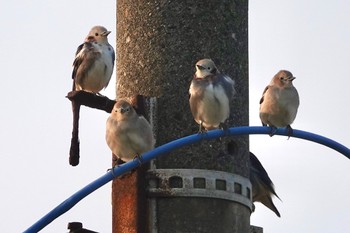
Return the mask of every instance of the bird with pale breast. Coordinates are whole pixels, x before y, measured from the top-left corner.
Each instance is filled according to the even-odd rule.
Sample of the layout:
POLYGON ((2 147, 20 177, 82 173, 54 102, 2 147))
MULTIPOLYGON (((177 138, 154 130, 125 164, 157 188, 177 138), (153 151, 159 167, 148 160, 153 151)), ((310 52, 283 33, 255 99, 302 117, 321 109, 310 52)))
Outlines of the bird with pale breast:
POLYGON ((190 99, 189 97, 190 108, 195 121, 199 124, 199 133, 203 132, 203 128, 207 130, 215 129, 220 127, 226 129, 225 123, 230 114, 230 103, 232 100, 235 93, 234 84, 236 83, 228 76, 220 73, 214 62, 210 59, 202 59, 197 62, 195 66, 196 70, 189 89, 190 99))
POLYGON ((107 144, 115 156, 116 155, 121 161, 127 162, 135 158, 137 158, 144 153, 153 149, 155 144, 155 140, 153 134, 152 128, 148 121, 144 117, 137 114, 135 110, 129 102, 122 99, 117 101, 107 121, 106 126, 106 140, 107 144))
POLYGON ((82 90, 95 93, 99 93, 102 89, 107 87, 112 75, 114 67, 115 53, 113 48, 108 42, 107 36, 111 33, 105 27, 101 26, 94 26, 90 31, 83 44, 78 47, 73 65, 73 70, 72 74, 73 82, 73 90, 82 90))
MULTIPOLYGON (((102 89, 107 87, 112 75, 114 66, 115 55, 113 47, 108 42, 107 36, 111 33, 104 26, 94 26, 90 31, 86 37, 83 44, 80 45, 77 49, 73 65, 72 77, 73 81, 73 91, 82 91, 91 92, 98 95, 102 89)), ((69 163, 73 166, 77 166, 79 163, 80 152, 79 139, 79 120, 80 104, 72 100, 73 122, 73 127, 70 152, 69 163)))

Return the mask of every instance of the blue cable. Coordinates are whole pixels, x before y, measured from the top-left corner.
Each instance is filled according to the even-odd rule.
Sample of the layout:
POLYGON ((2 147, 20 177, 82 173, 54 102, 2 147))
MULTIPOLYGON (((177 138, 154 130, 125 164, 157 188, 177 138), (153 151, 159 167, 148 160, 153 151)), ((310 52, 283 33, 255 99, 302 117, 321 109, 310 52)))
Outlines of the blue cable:
MULTIPOLYGON (((133 169, 137 168, 140 164, 136 159, 114 168, 96 180, 89 184, 79 191, 74 194, 56 207, 23 232, 26 233, 34 233, 38 232, 58 217, 69 210, 81 200, 96 190, 117 177, 133 169)), ((141 162, 144 163, 149 161, 163 154, 165 154, 187 145, 193 144, 202 140, 206 140, 229 136, 255 134, 270 134, 272 128, 268 127, 254 126, 244 126, 240 127, 229 128, 227 131, 219 130, 213 130, 203 134, 195 134, 181 138, 160 146, 151 151, 147 152, 142 155, 141 162)), ((304 131, 293 129, 293 135, 290 136, 311 141, 324 145, 337 151, 350 159, 350 149, 335 141, 319 135, 304 131)), ((275 133, 275 135, 283 135, 288 136, 288 130, 284 128, 279 128, 275 133)))

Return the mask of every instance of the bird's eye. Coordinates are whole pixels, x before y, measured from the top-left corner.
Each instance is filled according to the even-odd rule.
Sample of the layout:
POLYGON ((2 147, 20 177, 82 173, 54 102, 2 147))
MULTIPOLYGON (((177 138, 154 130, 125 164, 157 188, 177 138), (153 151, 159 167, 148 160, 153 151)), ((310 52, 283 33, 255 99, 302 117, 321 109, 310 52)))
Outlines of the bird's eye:
POLYGON ((209 70, 210 70, 210 67, 206 68, 209 70))
POLYGON ((100 33, 95 33, 95 36, 98 36, 99 34, 100 33))

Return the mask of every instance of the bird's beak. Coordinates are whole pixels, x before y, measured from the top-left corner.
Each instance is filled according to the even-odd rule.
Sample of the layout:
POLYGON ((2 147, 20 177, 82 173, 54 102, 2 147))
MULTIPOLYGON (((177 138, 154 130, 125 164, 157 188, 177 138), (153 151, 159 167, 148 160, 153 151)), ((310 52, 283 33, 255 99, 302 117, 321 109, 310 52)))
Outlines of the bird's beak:
POLYGON ((289 81, 293 81, 296 77, 292 77, 294 76, 290 77, 289 76, 289 81))
POLYGON ((107 37, 111 32, 112 31, 106 31, 102 33, 102 35, 107 37))
POLYGON ((127 112, 127 108, 120 108, 120 113, 122 114, 126 112, 127 112))
POLYGON ((200 65, 196 65, 199 70, 205 70, 205 67, 204 67, 200 65))

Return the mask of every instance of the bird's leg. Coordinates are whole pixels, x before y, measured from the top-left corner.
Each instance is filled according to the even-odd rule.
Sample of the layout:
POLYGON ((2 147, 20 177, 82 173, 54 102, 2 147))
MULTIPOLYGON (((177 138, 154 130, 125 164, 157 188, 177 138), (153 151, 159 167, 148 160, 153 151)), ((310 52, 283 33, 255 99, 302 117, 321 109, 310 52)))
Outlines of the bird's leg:
MULTIPOLYGON (((229 127, 228 126, 225 122, 221 122, 219 125, 219 129, 223 130, 224 132, 225 137, 227 134, 228 136, 228 131, 229 127)), ((220 137, 217 139, 221 142, 222 141, 222 137, 220 137)))
POLYGON ((219 128, 223 130, 224 132, 225 130, 225 135, 229 134, 228 133, 229 126, 225 123, 227 122, 221 122, 219 126, 219 128))
POLYGON ((203 134, 207 132, 207 131, 203 126, 203 121, 201 121, 199 125, 199 129, 198 134, 203 134))
POLYGON ((134 158, 133 160, 137 160, 139 164, 140 167, 142 164, 142 156, 137 154, 134 158))
POLYGON ((115 177, 116 177, 114 173, 114 169, 115 167, 119 167, 121 164, 126 163, 118 157, 117 156, 113 156, 112 163, 115 164, 117 164, 112 167, 112 168, 107 169, 107 172, 111 171, 114 178, 115 177))
POLYGON ((277 131, 277 127, 273 126, 270 126, 271 130, 269 134, 270 137, 274 136, 277 131))
POLYGON ((289 140, 289 139, 293 134, 293 130, 291 126, 289 124, 286 128, 288 137, 287 140, 289 140))

